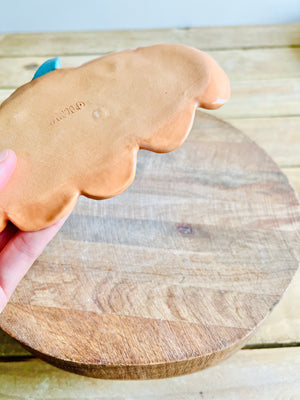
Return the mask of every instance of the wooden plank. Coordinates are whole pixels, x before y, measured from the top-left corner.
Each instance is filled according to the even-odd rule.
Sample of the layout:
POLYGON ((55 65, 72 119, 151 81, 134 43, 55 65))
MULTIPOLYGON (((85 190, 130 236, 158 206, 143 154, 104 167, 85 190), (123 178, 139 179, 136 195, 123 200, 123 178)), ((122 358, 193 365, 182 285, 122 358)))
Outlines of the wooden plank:
POLYGON ((252 338, 249 342, 248 345, 256 346, 270 344, 274 345, 292 343, 300 343, 300 315, 299 311, 300 307, 300 293, 299 289, 300 285, 300 268, 296 273, 291 283, 283 297, 279 303, 274 309, 270 315, 257 330, 256 334, 252 338))
MULTIPOLYGON (((287 289, 282 299, 269 316, 258 329, 256 333, 250 341, 249 344, 253 345, 257 345, 269 343, 273 344, 284 343, 300 343, 300 315, 299 311, 300 307, 300 293, 299 289, 300 285, 300 269, 298 269, 290 285, 287 289)), ((300 196, 300 168, 284 168, 283 171, 287 176, 291 184, 300 196)))
POLYGON ((242 131, 260 146, 282 167, 291 167, 300 166, 300 117, 277 117, 279 118, 239 119, 227 119, 228 122, 242 131))
MULTIPOLYGON (((252 80, 258 80, 263 79, 267 80, 274 79, 300 77, 300 48, 281 48, 273 49, 259 49, 212 51, 210 53, 219 63, 227 73, 231 81, 252 80)), ((32 79, 32 76, 37 67, 45 61, 48 57, 4 57, 0 59, 0 88, 11 87, 17 87, 32 79)), ((100 56, 100 54, 92 54, 94 55, 72 56, 61 56, 62 66, 66 68, 78 66, 100 56)), ((49 57, 55 57, 54 53, 49 57)))
POLYGON ((266 47, 300 46, 300 24, 290 25, 241 26, 223 27, 209 27, 178 29, 140 30, 118 31, 105 31, 61 32, 14 34, 0 34, 0 56, 47 56, 53 54, 69 55, 80 54, 98 54, 160 43, 181 43, 206 50, 266 47))
POLYGON ((300 73, 300 48, 267 48, 263 49, 250 49, 218 51, 213 51, 209 52, 217 61, 222 67, 228 75, 231 81, 257 80, 260 79, 266 80, 284 78, 299 77, 300 73))
POLYGON ((258 399, 262 400, 277 399, 295 399, 300 397, 300 348, 282 348, 278 349, 242 350, 226 361, 214 367, 196 373, 175 378, 160 380, 127 381, 101 380, 79 376, 58 369, 38 360, 31 360, 20 362, 0 363, 0 400, 27 398, 32 400, 43 399, 65 400, 77 398, 88 400, 97 399, 136 400, 141 398, 149 400, 153 399, 186 400, 211 399, 228 400, 241 399, 246 400, 258 399))
POLYGON ((287 176, 288 177, 291 184, 297 192, 300 198, 300 169, 299 167, 297 168, 284 168, 283 171, 287 176))
POLYGON ((0 104, 13 93, 15 89, 13 88, 9 89, 0 89, 0 104))
MULTIPOLYGON (((48 59, 48 57, 22 57, 8 58, 0 58, 0 88, 16 88, 21 85, 31 80, 38 66, 48 59)), ((95 55, 85 56, 65 56, 61 57, 62 63, 62 67, 66 68, 78 66, 100 56, 96 53, 95 55)), ((55 57, 53 55, 49 57, 55 57)))
MULTIPOLYGON (((299 289, 300 285, 300 268, 299 268, 280 302, 274 309, 268 318, 264 321, 248 344, 253 345, 259 345, 269 343, 273 344, 286 343, 300 343, 300 315, 299 311, 300 307, 300 293, 299 289)), ((284 168, 283 171, 287 176, 291 184, 300 196, 300 168, 284 168)))
MULTIPOLYGON (((237 81, 232 83, 232 97, 230 101, 220 109, 215 111, 207 111, 220 118, 227 119, 232 119, 266 117, 291 116, 299 115, 300 93, 300 78, 290 79, 284 79, 245 81, 237 81)), ((12 89, 0 89, 0 103, 6 99, 14 90, 12 89)))
POLYGON ((268 117, 291 116, 299 115, 300 106, 300 78, 293 79, 256 80, 231 82, 232 94, 230 101, 218 110, 209 112, 219 118, 227 119, 254 118, 268 117))
POLYGON ((20 344, 0 329, 0 360, 4 357, 21 357, 30 355, 30 353, 25 350, 20 344))

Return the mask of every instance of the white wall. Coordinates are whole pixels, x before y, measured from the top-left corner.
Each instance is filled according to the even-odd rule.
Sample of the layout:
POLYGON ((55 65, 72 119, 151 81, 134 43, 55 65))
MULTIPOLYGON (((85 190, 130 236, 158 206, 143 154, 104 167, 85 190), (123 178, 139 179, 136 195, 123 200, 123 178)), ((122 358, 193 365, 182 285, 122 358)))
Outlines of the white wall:
POLYGON ((259 24, 290 23, 300 22, 300 0, 205 0, 125 0, 0 0, 0 32, 60 31, 70 30, 143 29, 155 28, 224 25, 259 24))

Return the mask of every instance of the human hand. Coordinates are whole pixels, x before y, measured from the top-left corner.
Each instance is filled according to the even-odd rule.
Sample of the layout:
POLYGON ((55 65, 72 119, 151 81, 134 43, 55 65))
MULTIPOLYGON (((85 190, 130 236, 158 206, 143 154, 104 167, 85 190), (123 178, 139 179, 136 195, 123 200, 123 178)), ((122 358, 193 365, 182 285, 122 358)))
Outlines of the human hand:
MULTIPOLYGON (((42 252, 51 239, 52 239, 62 226, 70 214, 69 214, 51 226, 41 230, 33 232, 25 232, 20 230, 10 222, 8 224, 4 231, 0 233, 0 313, 2 312, 8 301, 18 284, 27 272, 33 263, 42 252)), ((17 160, 15 153, 11 150, 3 150, 0 154, 0 190, 7 184, 16 166, 17 160)))

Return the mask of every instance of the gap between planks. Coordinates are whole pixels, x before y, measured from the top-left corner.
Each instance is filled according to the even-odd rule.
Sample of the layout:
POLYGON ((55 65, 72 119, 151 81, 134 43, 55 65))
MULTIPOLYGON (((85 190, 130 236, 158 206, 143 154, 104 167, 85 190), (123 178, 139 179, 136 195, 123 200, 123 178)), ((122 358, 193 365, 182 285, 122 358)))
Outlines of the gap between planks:
MULTIPOLYGON (((4 332, 0 330, 0 362, 20 362, 28 360, 34 359, 38 360, 38 358, 22 347, 19 343, 4 332), (11 354, 6 350, 5 345, 9 348, 13 349, 14 354, 11 354), (5 343, 3 344, 1 343, 4 339, 5 343)), ((253 350, 266 349, 287 348, 291 348, 300 347, 300 342, 295 342, 279 343, 273 342, 275 343, 256 343, 250 344, 252 343, 246 345, 239 350, 253 350)))
MULTIPOLYGON (((230 113, 228 118, 234 118, 230 122, 234 125, 242 129, 248 135, 253 138, 253 134, 255 133, 255 129, 252 130, 252 137, 251 133, 247 132, 247 126, 251 125, 251 121, 253 123, 252 128, 256 122, 260 119, 263 120, 267 120, 266 116, 262 114, 258 115, 243 116, 238 115, 238 118, 236 118, 235 119, 236 115, 230 117, 230 113), (242 126, 244 122, 244 128, 240 127, 242 126)), ((278 162, 283 166, 287 166, 291 168, 287 168, 283 170, 288 176, 291 181, 291 182, 298 191, 299 194, 300 192, 300 172, 298 167, 297 169, 297 164, 299 167, 299 161, 297 161, 298 159, 295 160, 293 160, 293 163, 285 163, 282 161, 278 162)), ((258 47, 246 45, 247 46, 243 48, 251 49, 258 48, 271 47, 269 48, 276 47, 289 47, 296 48, 299 46, 297 45, 292 45, 288 44, 280 45, 271 45, 265 46, 260 44, 258 47)), ((263 138, 264 133, 262 131, 261 135, 259 138, 259 133, 257 133, 257 137, 255 139, 257 142, 269 152, 269 154, 273 152, 268 148, 268 143, 266 143, 267 141, 263 138), (261 143, 259 142, 260 138, 261 137, 262 142, 261 143)), ((282 111, 280 110, 276 110, 276 114, 275 112, 271 119, 276 119, 276 122, 281 119, 284 120, 283 115, 279 115, 278 112, 282 111)), ((294 138, 290 142, 285 144, 286 145, 286 149, 288 149, 288 146, 295 146, 294 138)), ((289 343, 275 343, 276 347, 283 346, 289 346, 289 343)), ((253 344, 255 345, 248 345, 250 346, 254 346, 250 348, 260 348, 255 346, 264 346, 264 344, 259 345, 253 344)), ((287 114, 288 117, 292 117, 295 115, 291 114, 287 114)), ((251 90, 251 83, 254 83, 250 81, 248 83, 251 90)), ((53 40, 55 39, 57 34, 53 34, 53 40)), ((295 99, 291 99, 296 101, 299 99, 299 95, 295 99)), ((268 346, 274 345, 269 343, 265 344, 268 346)), ((285 139, 285 136, 279 139, 281 140, 285 139)), ((200 31, 204 28, 198 28, 200 33, 200 31)), ((143 40, 138 38, 139 39, 135 39, 136 41, 143 40)), ((0 40, 4 38, 0 35, 0 40)), ((295 116, 296 119, 300 118, 297 116, 295 116)), ((64 36, 68 37, 68 33, 64 36)), ((116 51, 119 49, 114 49, 116 50, 112 50, 112 51, 116 51)), ((273 156, 276 160, 276 156, 273 155, 273 156)), ((277 156, 282 158, 282 155, 277 156)), ((298 31, 297 31, 299 34, 299 28, 298 26, 298 31)), ((22 34, 18 37, 21 38, 22 34)), ((12 57, 16 57, 13 54, 12 57)), ((276 97, 276 93, 272 93, 275 95, 276 97)), ((225 118, 226 116, 226 112, 224 116, 225 118)), ((216 113, 217 116, 221 116, 219 115, 216 113)), ((137 42, 139 46, 140 43, 137 42)), ((296 154, 297 153, 295 151, 294 154, 296 154)), ((283 144, 280 141, 281 145, 283 144)), ((278 142, 278 146, 280 147, 279 144, 278 142)), ((300 154, 299 151, 297 154, 300 154)), ((213 50, 217 50, 216 48, 213 50)), ((259 99, 257 100, 261 100, 263 99, 259 99)), ((30 358, 33 356, 29 356, 30 358)), ((97 36, 99 33, 98 31, 97 36)), ((300 37, 300 35, 297 36, 300 37)), ((298 145, 298 143, 295 144, 298 145)), ((294 30, 294 25, 293 28, 294 30)), ((222 30, 224 29, 223 27, 222 30)), ((172 30, 167 30, 170 31, 172 30)), ((295 132, 296 134, 296 129, 295 132)), ((1 338, 1 333, 0 336, 1 338)), ((1 344, 1 339, 0 342, 1 344)))
POLYGON ((160 43, 180 43, 208 50, 217 50, 258 48, 291 47, 296 48, 300 46, 300 24, 289 24, 287 25, 267 25, 245 26, 207 27, 200 27, 169 29, 115 31, 87 31, 65 32, 49 32, 6 34, 0 34, 0 55, 11 56, 29 55, 46 56, 53 53, 67 55, 104 53, 160 43))
POLYGON ((180 400, 187 399, 191 400, 206 399, 232 400, 237 399, 249 400, 254 399, 267 400, 276 398, 295 399, 299 397, 300 389, 300 348, 291 348, 248 350, 240 351, 225 361, 213 367, 188 375, 168 379, 131 381, 105 380, 84 377, 63 371, 39 360, 33 359, 21 362, 0 363, 0 399, 17 398, 68 400, 73 398, 96 399, 137 400, 141 398, 149 400, 164 399, 180 400))
MULTIPOLYGON (((231 81, 239 81, 247 79, 250 80, 267 80, 285 78, 283 79, 300 77, 300 49, 283 48, 279 49, 238 50, 212 51, 209 53, 222 67, 228 75, 231 81)), ((33 74, 36 70, 47 58, 45 57, 4 57, 0 59, 0 88, 15 88, 31 80, 33 74)), ((61 56, 62 64, 63 68, 76 67, 104 55, 98 53, 87 56, 61 56)), ((50 54, 51 59, 59 54, 50 54)))

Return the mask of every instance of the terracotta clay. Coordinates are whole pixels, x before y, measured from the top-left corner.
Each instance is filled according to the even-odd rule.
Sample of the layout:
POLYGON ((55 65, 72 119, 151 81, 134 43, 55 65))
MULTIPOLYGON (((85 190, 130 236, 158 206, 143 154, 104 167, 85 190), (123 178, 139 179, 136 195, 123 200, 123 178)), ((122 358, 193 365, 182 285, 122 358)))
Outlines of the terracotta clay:
POLYGON ((96 199, 103 199, 118 195, 130 185, 134 178, 138 149, 145 149, 157 152, 169 152, 180 146, 190 131, 196 108, 217 109, 230 98, 230 88, 228 79, 223 71, 209 55, 192 48, 180 45, 156 45, 121 52, 99 58, 76 68, 57 69, 18 88, 0 107, 0 149, 13 149, 17 156, 17 166, 9 182, 0 193, 0 232, 4 229, 9 219, 19 228, 28 231, 38 230, 50 225, 68 213, 81 195, 96 199))

